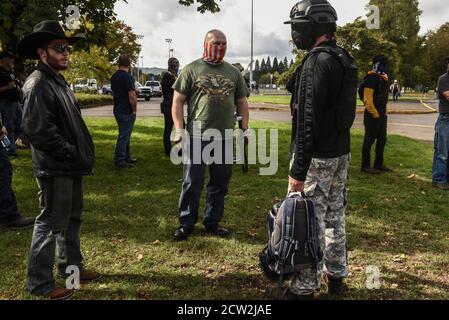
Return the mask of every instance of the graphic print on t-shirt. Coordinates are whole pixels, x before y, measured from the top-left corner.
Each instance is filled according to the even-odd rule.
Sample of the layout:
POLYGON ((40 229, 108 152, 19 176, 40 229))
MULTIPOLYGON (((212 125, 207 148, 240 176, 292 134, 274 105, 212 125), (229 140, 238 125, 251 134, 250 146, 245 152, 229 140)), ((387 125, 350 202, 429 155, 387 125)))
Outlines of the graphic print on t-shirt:
POLYGON ((207 94, 211 103, 217 103, 224 102, 227 97, 233 92, 235 86, 233 81, 221 75, 211 74, 207 74, 199 77, 196 82, 196 86, 205 94, 207 94))

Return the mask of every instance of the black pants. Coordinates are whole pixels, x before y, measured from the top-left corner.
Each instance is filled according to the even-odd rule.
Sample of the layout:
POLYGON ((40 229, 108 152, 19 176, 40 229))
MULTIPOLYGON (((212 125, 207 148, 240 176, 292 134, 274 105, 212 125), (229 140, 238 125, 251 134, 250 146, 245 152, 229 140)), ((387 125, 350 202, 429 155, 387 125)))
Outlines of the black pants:
POLYGON ((172 146, 171 141, 171 133, 173 129, 174 124, 172 115, 171 110, 164 110, 164 116, 165 122, 163 142, 164 142, 164 151, 166 156, 169 157, 170 155, 171 150, 172 146))
POLYGON ((362 168, 370 168, 371 164, 370 158, 371 148, 376 140, 376 155, 374 164, 374 168, 378 168, 384 166, 384 151, 387 141, 387 126, 388 118, 386 114, 382 115, 382 113, 378 119, 371 117, 373 116, 365 111, 364 119, 365 131, 365 135, 362 154, 362 168))
POLYGON ((11 186, 12 182, 12 167, 7 153, 3 146, 0 145, 0 224, 8 224, 22 217, 21 216, 17 208, 16 198, 11 186))

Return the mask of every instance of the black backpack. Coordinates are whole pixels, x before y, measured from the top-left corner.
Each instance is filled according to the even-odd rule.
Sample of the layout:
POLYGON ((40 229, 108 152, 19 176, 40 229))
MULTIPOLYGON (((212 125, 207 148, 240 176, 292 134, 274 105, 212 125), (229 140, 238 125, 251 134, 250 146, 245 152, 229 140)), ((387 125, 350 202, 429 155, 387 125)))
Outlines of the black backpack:
POLYGON ((340 98, 338 102, 338 111, 337 117, 338 129, 342 130, 351 128, 354 122, 356 114, 357 102, 358 71, 358 67, 354 64, 354 60, 348 52, 342 48, 338 47, 320 46, 311 50, 304 60, 304 61, 310 56, 317 53, 325 52, 337 58, 344 70, 344 74, 340 98))
POLYGON ((280 286, 287 277, 302 270, 309 269, 317 269, 320 262, 322 261, 323 255, 319 245, 319 240, 317 236, 317 229, 318 225, 315 214, 313 202, 302 194, 295 193, 289 195, 284 201, 276 204, 269 213, 267 217, 269 239, 268 244, 259 255, 261 269, 263 273, 269 280, 278 281, 280 286))

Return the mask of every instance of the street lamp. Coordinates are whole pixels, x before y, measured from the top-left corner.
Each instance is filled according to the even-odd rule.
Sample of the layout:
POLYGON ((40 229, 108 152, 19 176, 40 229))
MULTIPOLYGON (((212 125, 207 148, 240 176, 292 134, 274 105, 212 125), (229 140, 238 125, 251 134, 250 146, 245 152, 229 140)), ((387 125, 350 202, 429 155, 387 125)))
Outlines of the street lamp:
POLYGON ((142 79, 141 78, 143 84, 144 80, 143 77, 144 79, 143 71, 144 65, 143 61, 144 57, 142 56, 141 55, 141 59, 142 65, 141 63, 142 67, 141 73, 142 79))
POLYGON ((254 27, 253 29, 254 23, 254 0, 251 0, 251 53, 250 72, 250 85, 252 85, 253 81, 253 64, 254 58, 253 60, 254 42, 254 27))
POLYGON ((172 51, 171 48, 172 39, 171 38, 168 38, 164 40, 168 43, 169 49, 169 59, 172 51))
MULTIPOLYGON (((139 61, 137 61, 137 78, 139 82, 140 80, 140 72, 139 61)), ((144 36, 145 35, 136 35, 136 39, 143 42, 144 36)), ((140 50, 139 54, 140 54, 142 50, 140 50)), ((143 57, 142 58, 143 60, 143 57)))

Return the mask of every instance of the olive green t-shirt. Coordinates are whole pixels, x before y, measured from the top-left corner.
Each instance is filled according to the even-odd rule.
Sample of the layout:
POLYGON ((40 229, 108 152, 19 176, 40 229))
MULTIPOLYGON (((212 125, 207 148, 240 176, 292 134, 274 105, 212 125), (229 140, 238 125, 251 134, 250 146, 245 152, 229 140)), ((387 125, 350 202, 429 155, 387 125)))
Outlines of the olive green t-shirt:
POLYGON ((248 89, 244 79, 240 72, 230 64, 225 62, 219 65, 213 65, 206 63, 203 59, 199 59, 186 66, 183 70, 172 88, 187 97, 188 108, 187 123, 187 129, 191 137, 198 138, 198 135, 193 136, 193 126, 194 122, 200 122, 201 134, 210 129, 215 129, 219 130, 224 138, 225 130, 235 128, 235 120, 236 100, 243 98, 248 96, 248 89))

